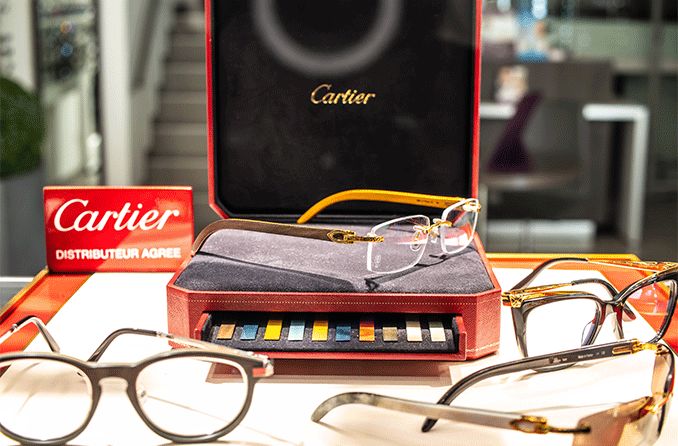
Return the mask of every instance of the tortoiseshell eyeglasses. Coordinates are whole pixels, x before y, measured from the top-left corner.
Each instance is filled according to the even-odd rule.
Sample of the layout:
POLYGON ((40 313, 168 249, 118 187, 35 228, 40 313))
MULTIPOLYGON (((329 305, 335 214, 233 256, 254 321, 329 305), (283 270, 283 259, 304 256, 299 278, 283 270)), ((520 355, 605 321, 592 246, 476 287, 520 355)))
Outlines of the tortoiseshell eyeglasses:
POLYGON ((454 254, 463 250, 472 243, 481 206, 476 198, 463 198, 379 190, 359 189, 340 192, 325 198, 313 206, 298 219, 296 225, 261 221, 231 218, 211 223, 199 234, 193 246, 192 253, 197 253, 209 237, 215 232, 226 229, 250 231, 313 239, 341 244, 367 243, 366 268, 371 272, 384 274, 397 273, 411 268, 420 262, 429 243, 438 243, 443 254, 454 254), (444 209, 440 218, 431 220, 428 216, 420 214, 397 218, 378 224, 362 236, 351 230, 302 225, 329 206, 345 201, 371 201, 386 202, 444 209))
POLYGON ((597 260, 572 257, 551 259, 541 264, 510 290, 502 294, 503 304, 511 307, 516 339, 523 356, 531 355, 595 344, 606 320, 612 324, 612 332, 617 339, 624 339, 623 321, 633 320, 636 316, 628 304, 652 302, 651 316, 660 327, 648 342, 655 342, 662 339, 668 329, 675 311, 678 288, 678 263, 666 262, 651 262, 616 260, 597 260), (531 283, 552 266, 565 263, 587 263, 593 265, 634 269, 653 273, 619 291, 608 281, 598 278, 588 278, 562 283, 529 287, 531 283))

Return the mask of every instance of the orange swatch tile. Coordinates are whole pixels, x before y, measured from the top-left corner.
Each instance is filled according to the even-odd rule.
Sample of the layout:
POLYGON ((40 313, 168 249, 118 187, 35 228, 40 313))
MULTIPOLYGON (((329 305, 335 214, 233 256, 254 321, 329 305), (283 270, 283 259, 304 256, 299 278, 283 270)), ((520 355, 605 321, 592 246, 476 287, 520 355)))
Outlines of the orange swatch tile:
POLYGON ((375 334, 374 321, 369 319, 364 319, 360 321, 359 332, 359 340, 362 342, 375 342, 375 334))

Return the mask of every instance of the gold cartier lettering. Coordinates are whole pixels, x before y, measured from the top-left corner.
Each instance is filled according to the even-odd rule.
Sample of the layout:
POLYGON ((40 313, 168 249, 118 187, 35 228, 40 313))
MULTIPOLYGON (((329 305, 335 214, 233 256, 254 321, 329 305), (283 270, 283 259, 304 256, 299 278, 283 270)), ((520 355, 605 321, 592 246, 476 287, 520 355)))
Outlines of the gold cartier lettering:
POLYGON ((367 103, 367 101, 371 98, 375 98, 376 96, 377 95, 373 93, 370 93, 366 94, 366 95, 363 103, 367 103))
POLYGON ((376 98, 376 93, 364 93, 354 89, 348 89, 343 92, 336 93, 332 91, 332 84, 322 84, 318 86, 311 92, 310 99, 312 103, 317 105, 321 104, 326 105, 366 105, 370 99, 376 98))

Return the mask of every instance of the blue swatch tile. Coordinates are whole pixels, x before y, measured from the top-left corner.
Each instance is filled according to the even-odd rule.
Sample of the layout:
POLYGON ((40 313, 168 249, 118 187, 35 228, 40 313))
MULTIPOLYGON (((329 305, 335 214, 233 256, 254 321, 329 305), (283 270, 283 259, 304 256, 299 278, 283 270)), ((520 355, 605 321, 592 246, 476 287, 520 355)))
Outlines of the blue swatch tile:
POLYGON ((347 342, 351 340, 351 328, 350 324, 339 323, 336 325, 335 338, 335 342, 347 342))
POLYGON ((303 320, 291 320, 289 328, 288 337, 288 341, 302 341, 304 337, 305 321, 303 320))
POLYGON ((258 326, 258 324, 247 323, 243 325, 242 334, 241 332, 240 340, 255 340, 257 336, 258 326))

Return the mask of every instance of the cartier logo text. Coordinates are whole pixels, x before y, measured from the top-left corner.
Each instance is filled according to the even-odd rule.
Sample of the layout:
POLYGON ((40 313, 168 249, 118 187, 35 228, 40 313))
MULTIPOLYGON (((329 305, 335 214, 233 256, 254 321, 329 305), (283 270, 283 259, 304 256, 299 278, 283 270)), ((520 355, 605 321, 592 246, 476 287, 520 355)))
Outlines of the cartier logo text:
POLYGON ((336 92, 332 90, 332 84, 322 84, 318 86, 311 92, 310 99, 313 104, 320 105, 366 105, 372 99, 376 99, 376 94, 374 93, 359 92, 358 90, 350 88, 344 91, 336 92))
POLYGON ((145 231, 154 229, 161 231, 170 218, 180 216, 180 211, 175 209, 162 212, 152 209, 145 211, 140 203, 135 206, 126 201, 119 211, 102 211, 86 209, 90 201, 76 198, 66 202, 56 211, 54 225, 58 232, 79 231, 103 231, 110 225, 114 231, 133 230, 139 229, 145 231), (74 218, 64 221, 64 212, 70 207, 78 213, 74 218))

